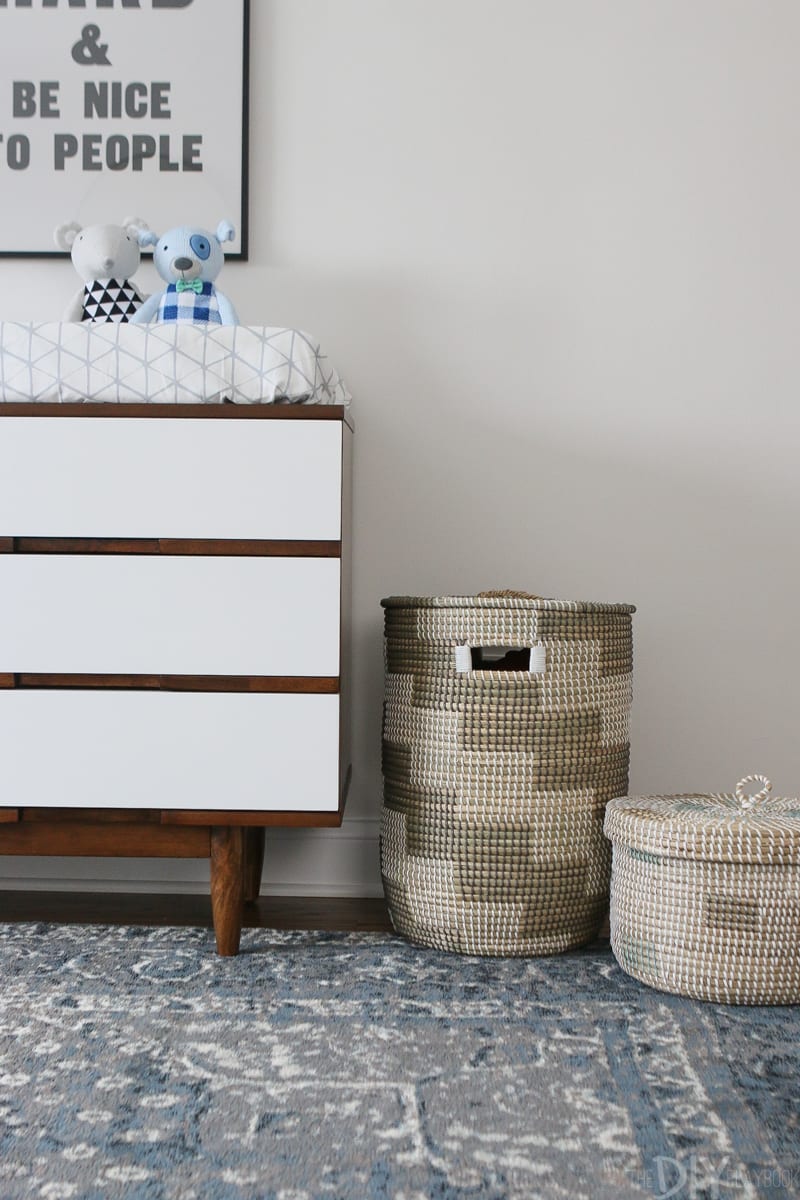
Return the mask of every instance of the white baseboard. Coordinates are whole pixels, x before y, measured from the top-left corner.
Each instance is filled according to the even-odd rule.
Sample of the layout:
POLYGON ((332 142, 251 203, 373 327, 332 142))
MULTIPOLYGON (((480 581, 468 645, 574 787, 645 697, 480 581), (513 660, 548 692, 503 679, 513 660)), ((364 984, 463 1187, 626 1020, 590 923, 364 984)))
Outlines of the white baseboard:
MULTIPOLYGON (((382 896, 380 875, 378 843, 379 818, 356 818, 346 821, 340 829, 268 829, 261 894, 281 896, 382 896)), ((51 890, 97 892, 189 894, 208 891, 209 866, 206 860, 182 859, 97 858, 0 856, 0 890, 51 890)))

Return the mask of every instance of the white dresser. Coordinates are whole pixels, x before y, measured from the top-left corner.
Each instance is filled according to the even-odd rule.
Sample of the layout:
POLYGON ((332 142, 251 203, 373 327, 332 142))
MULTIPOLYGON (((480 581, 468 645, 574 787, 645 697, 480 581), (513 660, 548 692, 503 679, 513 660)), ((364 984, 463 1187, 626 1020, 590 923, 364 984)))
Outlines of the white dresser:
POLYGON ((349 491, 352 430, 346 410, 335 406, 263 405, 83 405, 0 404, 0 756, 3 784, 0 814, 0 854, 206 854, 212 859, 211 890, 219 952, 238 950, 242 901, 258 894, 266 824, 340 824, 349 775, 347 727, 347 627, 349 579, 349 491))

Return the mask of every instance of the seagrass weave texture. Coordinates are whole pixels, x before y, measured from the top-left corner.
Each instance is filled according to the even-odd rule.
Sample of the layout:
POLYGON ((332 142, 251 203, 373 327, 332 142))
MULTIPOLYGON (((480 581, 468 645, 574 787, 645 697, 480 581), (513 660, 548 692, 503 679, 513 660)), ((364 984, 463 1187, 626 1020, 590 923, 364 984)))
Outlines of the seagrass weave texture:
POLYGON ((787 1004, 800 1002, 800 800, 768 797, 772 786, 763 776, 750 776, 740 782, 734 794, 688 795, 616 798, 608 807, 604 828, 614 844, 611 895, 611 942, 620 966, 633 977, 660 989, 710 1001, 738 1004, 787 1004), (749 795, 744 788, 754 780, 765 785, 756 795, 749 795))
POLYGON ((608 907, 610 848, 601 830, 606 802, 627 791, 632 660, 631 606, 559 601, 512 593, 487 593, 472 597, 392 597, 382 602, 385 610, 384 799, 381 836, 382 878, 395 929, 420 944, 468 953, 513 955, 555 953, 590 941, 599 930, 608 907), (495 662, 487 648, 500 648, 505 653, 495 662))

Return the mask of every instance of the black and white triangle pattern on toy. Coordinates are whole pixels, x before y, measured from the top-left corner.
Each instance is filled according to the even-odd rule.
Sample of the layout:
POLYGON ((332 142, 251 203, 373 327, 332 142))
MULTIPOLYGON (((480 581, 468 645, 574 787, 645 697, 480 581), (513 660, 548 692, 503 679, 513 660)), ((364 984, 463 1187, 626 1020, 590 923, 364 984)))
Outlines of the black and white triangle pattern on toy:
POLYGON ((142 297, 135 286, 128 280, 118 281, 111 278, 91 281, 84 288, 82 320, 94 323, 107 322, 128 322, 130 318, 137 310, 142 302, 142 297))

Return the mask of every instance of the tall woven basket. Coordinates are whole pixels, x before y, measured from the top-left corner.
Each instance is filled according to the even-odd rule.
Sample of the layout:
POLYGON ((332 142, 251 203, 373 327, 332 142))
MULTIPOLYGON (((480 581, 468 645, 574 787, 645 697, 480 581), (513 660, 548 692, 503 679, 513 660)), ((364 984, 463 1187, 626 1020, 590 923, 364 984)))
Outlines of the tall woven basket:
POLYGON ((611 944, 620 966, 630 975, 656 988, 704 1000, 737 1004, 800 1004, 800 799, 770 797, 771 784, 764 776, 749 776, 739 782, 734 794, 619 797, 608 806, 605 829, 614 846, 611 897, 611 944), (753 795, 748 787, 754 783, 764 785, 753 795))
POLYGON ((494 955, 550 954, 584 944, 598 934, 608 908, 610 849, 602 830, 606 802, 627 792, 632 668, 632 606, 552 600, 516 593, 487 593, 472 597, 392 597, 385 600, 384 800, 381 836, 382 877, 395 930, 418 943, 447 950, 494 955))

